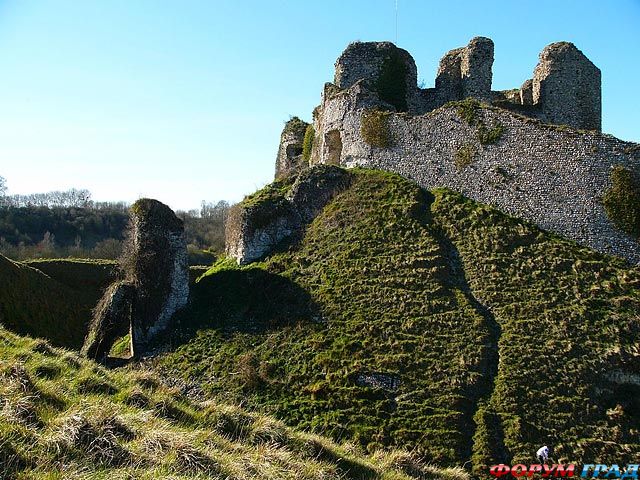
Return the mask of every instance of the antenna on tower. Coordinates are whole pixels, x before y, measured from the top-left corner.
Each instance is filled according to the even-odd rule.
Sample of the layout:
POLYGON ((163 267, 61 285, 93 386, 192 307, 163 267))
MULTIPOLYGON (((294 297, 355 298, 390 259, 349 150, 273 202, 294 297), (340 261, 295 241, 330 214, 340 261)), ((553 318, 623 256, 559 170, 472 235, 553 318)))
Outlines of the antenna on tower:
POLYGON ((395 0, 395 43, 397 46, 398 38, 398 0, 395 0))

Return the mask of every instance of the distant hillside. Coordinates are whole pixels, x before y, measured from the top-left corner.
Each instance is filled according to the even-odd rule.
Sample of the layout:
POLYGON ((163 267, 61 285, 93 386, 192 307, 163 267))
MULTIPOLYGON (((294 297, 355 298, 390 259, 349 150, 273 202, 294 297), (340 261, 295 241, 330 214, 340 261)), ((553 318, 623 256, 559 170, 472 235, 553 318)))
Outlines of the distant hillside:
POLYGON ((154 479, 163 478, 186 479, 290 479, 294 480, 355 479, 406 480, 413 478, 428 479, 468 480, 469 476, 459 469, 440 469, 422 464, 405 451, 393 451, 369 458, 350 445, 338 445, 322 437, 294 431, 269 417, 251 413, 235 406, 209 401, 199 402, 187 399, 177 387, 169 388, 146 370, 109 371, 68 351, 53 348, 44 341, 20 337, 0 327, 0 343, 2 354, 0 365, 0 478, 5 479, 154 479))
MULTIPOLYGON (((191 307, 180 316, 184 335, 167 340, 174 350, 157 360, 158 367, 201 382, 204 390, 271 411, 290 425, 322 431, 340 439, 349 438, 366 447, 397 446, 413 449, 434 463, 457 465, 471 459, 476 472, 486 475, 486 466, 495 462, 530 463, 540 444, 552 444, 555 459, 623 464, 640 456, 640 387, 637 374, 640 369, 640 272, 621 261, 595 252, 444 189, 428 193, 399 175, 355 168, 352 185, 336 196, 306 230, 304 237, 261 262, 239 268, 231 261, 220 261, 194 286, 191 307)), ((285 187, 268 190, 247 200, 277 203, 272 196, 286 195, 285 187)))

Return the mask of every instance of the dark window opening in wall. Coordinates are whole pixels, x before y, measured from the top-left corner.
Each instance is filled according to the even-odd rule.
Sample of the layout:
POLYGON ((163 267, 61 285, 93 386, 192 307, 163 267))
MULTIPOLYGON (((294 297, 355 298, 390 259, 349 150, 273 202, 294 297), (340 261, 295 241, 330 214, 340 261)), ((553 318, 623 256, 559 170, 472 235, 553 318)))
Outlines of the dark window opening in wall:
POLYGON ((328 164, 336 165, 340 164, 341 155, 342 151, 342 142, 339 130, 332 130, 326 134, 325 139, 325 162, 328 164))
POLYGON ((290 159, 298 156, 302 154, 303 148, 302 150, 302 146, 294 145, 288 145, 286 148, 286 157, 290 159))

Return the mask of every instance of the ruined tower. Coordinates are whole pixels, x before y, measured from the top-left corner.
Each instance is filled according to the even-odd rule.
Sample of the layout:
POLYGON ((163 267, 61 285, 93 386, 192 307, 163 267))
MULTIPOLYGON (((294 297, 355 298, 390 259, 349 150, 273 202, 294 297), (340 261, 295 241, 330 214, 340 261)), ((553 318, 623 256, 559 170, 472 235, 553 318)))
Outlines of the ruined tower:
POLYGON ((547 123, 564 124, 583 129, 601 131, 601 72, 585 55, 570 42, 559 42, 551 44, 544 48, 539 57, 539 62, 535 69, 532 84, 532 97, 534 105, 538 105, 541 114, 540 118, 547 123))

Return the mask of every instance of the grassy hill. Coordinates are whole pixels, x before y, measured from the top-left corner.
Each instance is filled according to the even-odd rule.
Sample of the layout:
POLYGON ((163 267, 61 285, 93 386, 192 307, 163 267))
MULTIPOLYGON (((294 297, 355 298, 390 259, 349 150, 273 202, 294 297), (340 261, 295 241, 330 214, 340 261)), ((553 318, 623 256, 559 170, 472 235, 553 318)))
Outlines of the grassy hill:
POLYGON ((422 464, 406 451, 397 451, 366 457, 354 446, 337 444, 318 436, 294 431, 271 418, 217 402, 188 400, 177 387, 169 388, 148 371, 125 369, 110 371, 69 351, 54 348, 44 341, 20 337, 0 327, 0 479, 158 479, 319 479, 371 479, 404 480, 412 478, 431 479, 468 480, 468 476, 459 469, 438 469, 422 464))
POLYGON ((181 315, 182 335, 167 340, 171 351, 157 360, 157 368, 200 382, 205 391, 269 411, 290 425, 320 431, 340 439, 348 439, 373 451, 380 447, 407 447, 434 463, 459 465, 470 459, 477 474, 487 474, 486 466, 495 462, 531 462, 539 445, 552 444, 554 458, 580 462, 624 463, 640 456, 640 349, 640 272, 620 261, 594 252, 449 191, 426 192, 402 177, 377 171, 355 169, 352 185, 333 199, 307 229, 303 238, 261 262, 238 268, 230 260, 218 262, 193 288, 191 306, 181 315))
POLYGON ((97 300, 93 298, 90 290, 79 290, 28 265, 14 262, 0 254, 0 323, 18 333, 44 337, 56 345, 71 348, 79 348, 82 344, 86 331, 86 327, 91 315, 91 310, 97 300))

